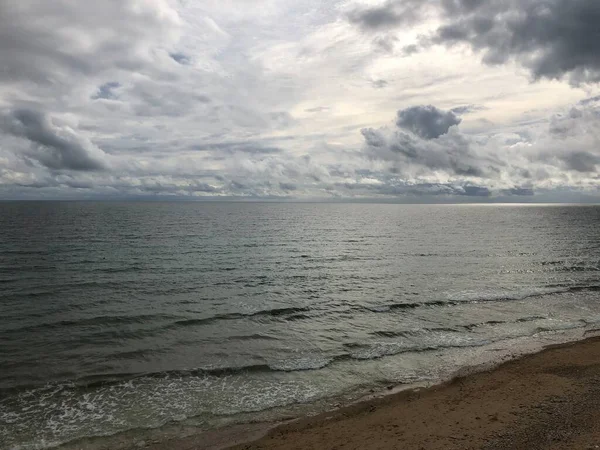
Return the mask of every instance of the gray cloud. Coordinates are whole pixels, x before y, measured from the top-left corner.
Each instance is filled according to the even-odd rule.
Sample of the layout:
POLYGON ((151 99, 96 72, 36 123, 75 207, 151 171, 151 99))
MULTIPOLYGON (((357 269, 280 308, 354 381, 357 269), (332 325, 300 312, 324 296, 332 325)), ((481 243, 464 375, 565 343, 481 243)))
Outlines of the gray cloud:
MULTIPOLYGON (((533 195, 535 189, 556 183, 560 179, 563 184, 584 178, 587 186, 594 186, 593 174, 597 173, 600 162, 600 122, 598 114, 600 110, 593 101, 554 115, 548 120, 533 125, 526 123, 514 132, 478 137, 463 133, 457 126, 460 119, 453 113, 440 110, 433 106, 407 108, 398 112, 397 130, 368 128, 361 130, 365 145, 365 153, 374 159, 387 162, 389 172, 405 179, 413 179, 430 176, 433 172, 459 181, 471 180, 472 185, 480 186, 483 179, 491 193, 493 185, 501 195, 524 196, 533 195), (520 187, 506 186, 512 184, 520 187)), ((469 195, 490 195, 481 190, 470 190, 469 195)), ((467 106, 463 110, 469 110, 475 107, 467 106)))
POLYGON ((433 44, 454 45, 463 44, 478 52, 483 53, 483 62, 492 65, 502 64, 513 59, 528 69, 534 78, 560 79, 568 75, 572 84, 600 82, 600 52, 598 48, 598 24, 600 20, 600 6, 596 0, 442 0, 438 3, 414 0, 406 1, 389 1, 382 5, 353 11, 348 15, 350 22, 368 31, 388 30, 419 20, 425 7, 436 5, 443 24, 429 36, 422 35, 417 43, 405 46, 403 54, 407 56, 433 44))
POLYGON ((598 96, 591 97, 580 101, 579 104, 582 105, 588 105, 600 102, 600 95, 598 96))
POLYGON ((109 82, 104 84, 99 87, 97 93, 90 97, 94 100, 99 99, 116 99, 116 95, 114 90, 120 87, 120 83, 116 82, 109 82))
POLYGON ((484 186, 479 186, 466 183, 437 183, 411 182, 395 179, 383 184, 349 183, 337 183, 336 186, 352 192, 359 191, 368 196, 373 194, 389 196, 441 197, 445 196, 450 197, 475 197, 486 198, 492 196, 492 191, 484 186))
POLYGON ((419 46, 415 44, 410 44, 408 45, 407 45, 402 48, 402 52, 403 56, 409 56, 413 54, 415 54, 419 52, 419 46))
POLYGON ((600 23, 600 4, 595 0, 497 0, 492 2, 479 0, 443 0, 445 22, 435 33, 431 41, 447 45, 468 44, 474 51, 483 52, 483 61, 488 64, 501 64, 513 58, 530 70, 534 78, 559 79, 568 75, 573 84, 600 81, 600 54, 598 42, 598 23, 600 23))
POLYGON ((477 105, 469 104, 471 105, 466 105, 453 108, 449 111, 457 115, 463 115, 487 109, 483 106, 481 105, 477 105))
POLYGON ((591 153, 586 151, 576 151, 571 153, 568 152, 560 157, 565 164, 567 169, 585 173, 588 172, 596 172, 596 165, 600 164, 600 156, 591 153))
POLYGON ((133 70, 145 68, 152 59, 150 48, 157 42, 167 43, 173 40, 180 21, 174 11, 162 0, 138 4, 130 0, 94 2, 42 2, 23 0, 17 3, 1 0, 0 5, 0 58, 2 65, 0 80, 7 82, 19 82, 29 80, 41 85, 56 85, 62 82, 69 83, 72 75, 95 75, 111 69, 133 70))
POLYGON ((417 184, 409 185, 406 188, 408 192, 414 195, 439 195, 454 196, 477 197, 488 197, 492 195, 492 192, 486 187, 466 184, 464 185, 460 185, 448 183, 421 183, 417 184))
POLYGON ((386 80, 382 79, 376 79, 378 80, 373 80, 372 83, 373 87, 377 89, 382 89, 388 86, 389 84, 390 83, 386 80))
POLYGON ((487 197, 491 196, 492 193, 489 188, 488 188, 484 186, 480 186, 466 185, 468 186, 463 186, 464 194, 464 195, 468 196, 479 197, 487 197))
POLYGON ((191 63, 191 59, 189 56, 185 54, 180 52, 175 52, 177 53, 170 53, 171 58, 180 64, 184 65, 188 65, 191 63))
POLYGON ((396 125, 400 128, 408 130, 424 139, 435 139, 447 133, 450 127, 460 124, 461 120, 451 111, 443 111, 431 105, 426 106, 416 106, 398 111, 396 125))
POLYGON ((66 127, 57 127, 48 116, 38 111, 27 109, 19 109, 3 114, 2 127, 4 131, 14 136, 26 139, 32 144, 33 151, 28 153, 31 158, 35 159, 48 168, 56 170, 64 169, 75 170, 102 170, 107 168, 103 152, 86 139, 77 135, 74 131, 66 127))
POLYGON ((207 152, 216 151, 218 155, 226 154, 230 155, 236 152, 256 155, 277 154, 282 152, 281 148, 258 144, 254 144, 250 142, 220 142, 218 143, 196 144, 191 146, 192 150, 207 152))
POLYGON ((532 188, 511 188, 509 189, 505 189, 501 191, 502 196, 503 195, 514 196, 532 196, 536 194, 532 188))
POLYGON ((272 125, 276 128, 286 128, 291 126, 294 122, 294 118, 288 112, 282 111, 274 112, 267 114, 270 120, 272 125))
POLYGON ((142 184, 141 189, 144 193, 167 194, 187 194, 202 193, 215 194, 220 192, 221 190, 209 184, 196 181, 189 182, 181 184, 171 184, 158 181, 153 182, 147 182, 142 184))
POLYGON ((316 113, 321 112, 325 112, 330 110, 330 107, 326 106, 320 106, 316 107, 305 109, 305 112, 316 113))
POLYGON ((288 183, 280 182, 279 184, 280 188, 284 191, 295 191, 297 190, 297 186, 296 185, 292 183, 288 183))
POLYGON ((348 14, 348 18, 350 22, 358 25, 367 30, 374 31, 414 22, 420 15, 420 7, 423 3, 418 0, 408 0, 401 2, 388 0, 385 4, 372 7, 355 9, 348 14))
POLYGON ((549 120, 546 136, 538 136, 533 145, 537 150, 536 161, 560 167, 561 171, 569 171, 577 173, 590 175, 598 172, 598 167, 600 163, 600 109, 594 100, 589 102, 581 102, 575 107, 567 109, 564 113, 556 114, 549 120))
POLYGON ((375 47, 385 53, 391 54, 394 50, 396 44, 398 40, 395 36, 391 35, 386 35, 384 36, 380 36, 374 39, 373 43, 375 47))
POLYGON ((387 146, 387 140, 382 132, 371 128, 366 128, 361 130, 361 134, 362 134, 368 147, 378 148, 382 148, 387 146))
POLYGON ((490 167, 495 163, 488 157, 479 156, 473 153, 470 140, 458 132, 453 132, 439 136, 435 139, 423 138, 417 135, 413 135, 400 131, 391 133, 385 129, 371 129, 361 129, 366 145, 367 153, 372 156, 383 160, 397 162, 405 170, 411 167, 417 167, 422 169, 443 171, 449 174, 467 177, 480 177, 491 171, 490 167))

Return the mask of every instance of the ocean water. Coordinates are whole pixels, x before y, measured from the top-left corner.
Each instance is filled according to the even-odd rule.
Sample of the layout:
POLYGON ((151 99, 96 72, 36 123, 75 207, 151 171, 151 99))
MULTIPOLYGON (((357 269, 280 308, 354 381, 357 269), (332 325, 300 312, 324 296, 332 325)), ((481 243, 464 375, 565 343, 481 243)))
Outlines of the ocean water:
POLYGON ((596 206, 215 203, 0 202, 0 449, 45 448, 91 436, 102 436, 189 420, 206 429, 228 420, 247 419, 264 412, 341 397, 347 398, 390 384, 432 380, 459 359, 510 341, 573 330, 584 333, 600 328, 600 208, 596 206))

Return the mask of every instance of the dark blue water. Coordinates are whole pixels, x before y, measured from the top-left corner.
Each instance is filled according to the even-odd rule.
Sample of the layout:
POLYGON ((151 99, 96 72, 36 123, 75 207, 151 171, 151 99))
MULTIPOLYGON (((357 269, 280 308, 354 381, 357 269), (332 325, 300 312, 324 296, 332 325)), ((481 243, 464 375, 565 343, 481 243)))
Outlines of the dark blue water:
POLYGON ((232 417, 359 392, 370 387, 436 378, 446 355, 473 354, 489 345, 573 329, 585 331, 600 327, 600 206, 408 205, 247 203, 140 203, 16 202, 0 204, 0 448, 42 448, 84 437, 110 434, 194 418, 196 424, 212 426, 217 418, 232 417))

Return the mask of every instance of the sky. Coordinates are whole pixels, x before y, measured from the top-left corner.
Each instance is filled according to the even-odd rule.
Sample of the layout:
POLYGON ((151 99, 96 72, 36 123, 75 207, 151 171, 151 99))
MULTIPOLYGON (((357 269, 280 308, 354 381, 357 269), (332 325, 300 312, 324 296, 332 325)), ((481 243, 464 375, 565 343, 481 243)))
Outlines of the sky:
POLYGON ((600 201, 600 3, 596 0, 329 0, 106 0, 94 2, 71 0, 0 0, 0 199, 88 199, 93 198, 363 200, 426 202, 465 201, 600 201))

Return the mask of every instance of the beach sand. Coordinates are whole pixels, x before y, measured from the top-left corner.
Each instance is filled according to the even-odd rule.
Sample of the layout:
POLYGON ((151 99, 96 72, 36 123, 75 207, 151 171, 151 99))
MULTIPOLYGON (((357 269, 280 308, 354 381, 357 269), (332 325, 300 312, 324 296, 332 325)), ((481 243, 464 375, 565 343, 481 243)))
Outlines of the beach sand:
POLYGON ((600 338, 595 337, 580 342, 551 347, 541 352, 502 364, 493 370, 471 374, 431 388, 407 391, 376 398, 315 416, 301 419, 272 428, 256 440, 239 443, 248 439, 255 439, 260 434, 261 426, 243 426, 221 431, 135 446, 157 450, 174 449, 178 450, 230 448, 234 450, 307 449, 364 449, 368 450, 409 449, 591 449, 600 448, 600 338))

